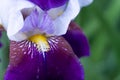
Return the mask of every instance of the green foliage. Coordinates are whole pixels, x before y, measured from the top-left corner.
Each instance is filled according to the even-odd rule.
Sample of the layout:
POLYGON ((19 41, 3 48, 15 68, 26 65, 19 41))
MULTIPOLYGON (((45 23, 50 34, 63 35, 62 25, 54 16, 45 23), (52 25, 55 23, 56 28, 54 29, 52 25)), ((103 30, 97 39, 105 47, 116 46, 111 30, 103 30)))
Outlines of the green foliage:
POLYGON ((3 32, 2 35, 2 40, 1 38, 0 42, 2 42, 2 46, 3 45, 1 49, 0 47, 0 60, 1 58, 0 65, 0 80, 3 80, 3 76, 5 72, 6 68, 8 64, 8 53, 9 49, 7 48, 9 48, 9 44, 8 39, 6 36, 6 32, 3 32))
POLYGON ((76 20, 76 21, 83 29, 83 30, 86 34, 89 40, 91 48, 91 56, 87 58, 82 58, 81 61, 83 64, 85 71, 85 80, 120 80, 120 25, 119 27, 120 21, 120 0, 94 0, 94 1, 91 5, 87 7, 82 9, 80 14, 78 16, 76 20))

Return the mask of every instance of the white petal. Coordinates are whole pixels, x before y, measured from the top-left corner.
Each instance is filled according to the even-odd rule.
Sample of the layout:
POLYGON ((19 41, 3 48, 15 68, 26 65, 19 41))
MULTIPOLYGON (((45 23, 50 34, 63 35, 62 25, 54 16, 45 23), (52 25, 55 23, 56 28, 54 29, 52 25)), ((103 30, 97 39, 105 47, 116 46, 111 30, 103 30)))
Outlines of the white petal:
POLYGON ((27 34, 21 33, 20 32, 14 35, 15 36, 10 36, 9 39, 12 40, 16 41, 20 41, 24 40, 28 38, 29 37, 25 35, 27 34))
POLYGON ((17 11, 18 10, 21 10, 25 8, 31 8, 35 6, 34 4, 28 1, 24 0, 18 0, 15 6, 17 7, 15 7, 17 11))
POLYGON ((2 25, 2 21, 0 17, 0 25, 2 25))
POLYGON ((77 16, 80 10, 80 6, 78 0, 70 0, 68 3, 67 7, 63 14, 56 19, 54 23, 54 25, 56 28, 55 33, 53 34, 57 35, 61 35, 65 34, 68 28, 69 24, 71 21, 72 20, 77 16))
POLYGON ((13 8, 13 4, 14 5, 16 1, 12 0, 0 0, 0 14, 1 22, 5 29, 7 28, 8 21, 9 11, 12 6, 13 8))
POLYGON ((50 9, 48 12, 49 15, 54 19, 61 15, 64 11, 65 10, 66 4, 65 5, 55 8, 50 9))
POLYGON ((22 9, 27 8, 31 8, 35 6, 33 4, 28 2, 29 1, 16 1, 18 2, 14 5, 17 6, 11 9, 9 14, 10 14, 8 18, 8 23, 7 34, 9 38, 9 39, 17 41, 21 41, 19 40, 21 38, 21 40, 23 40, 27 37, 24 37, 24 34, 22 38, 22 36, 20 37, 19 38, 19 39, 18 39, 13 37, 17 34, 18 34, 18 33, 22 28, 24 24, 24 21, 23 16, 21 12, 22 9))
POLYGON ((92 3, 94 1, 92 0, 79 0, 79 3, 81 7, 83 7, 88 5, 92 3))
POLYGON ((16 11, 18 12, 14 12, 14 14, 11 14, 9 17, 8 27, 7 30, 7 34, 10 39, 13 40, 11 37, 15 35, 15 34, 19 32, 20 29, 21 31, 22 26, 23 28, 24 22, 23 17, 20 11, 16 11))

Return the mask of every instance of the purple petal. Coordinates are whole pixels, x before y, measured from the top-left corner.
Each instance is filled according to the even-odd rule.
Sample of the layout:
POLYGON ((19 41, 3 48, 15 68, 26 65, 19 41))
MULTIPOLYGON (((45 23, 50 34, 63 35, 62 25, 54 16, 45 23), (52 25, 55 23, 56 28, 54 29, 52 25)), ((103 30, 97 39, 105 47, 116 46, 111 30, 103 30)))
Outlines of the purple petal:
POLYGON ((0 41, 0 49, 2 47, 2 43, 0 41))
MULTIPOLYGON (((0 40, 2 36, 2 32, 0 30, 0 40)), ((0 41, 0 49, 2 47, 2 43, 0 41)))
POLYGON ((64 38, 68 41, 76 55, 79 57, 85 56, 89 56, 90 52, 90 49, 88 41, 85 35, 76 23, 72 22, 71 22, 69 26, 69 28, 67 32, 64 36, 64 38))
POLYGON ((65 4, 68 0, 28 0, 34 3, 40 7, 41 9, 46 10, 50 10, 48 9, 59 7, 65 4))
POLYGON ((48 43, 49 42, 51 48, 50 49, 48 52, 44 52, 38 51, 35 45, 35 44, 32 43, 28 41, 16 42, 11 42, 10 49, 10 62, 5 75, 5 79, 3 80, 84 80, 84 73, 82 65, 79 63, 79 59, 75 56, 71 48, 68 43, 63 39, 65 38, 59 37, 52 37, 48 39, 48 43), (42 55, 45 54, 45 57, 42 55))
POLYGON ((31 14, 27 17, 26 18, 24 24, 24 26, 21 30, 21 32, 31 35, 37 34, 40 33, 45 33, 49 35, 50 35, 54 33, 54 29, 55 29, 53 25, 53 21, 49 15, 47 14, 49 13, 44 12, 40 12, 36 9, 34 10, 33 10, 31 14))
POLYGON ((21 31, 24 31, 22 32, 27 31, 25 32, 29 31, 34 30, 34 27, 35 29, 38 25, 39 17, 39 13, 35 8, 35 11, 34 9, 32 13, 31 11, 31 14, 27 17, 26 18, 24 24, 24 26, 21 31))

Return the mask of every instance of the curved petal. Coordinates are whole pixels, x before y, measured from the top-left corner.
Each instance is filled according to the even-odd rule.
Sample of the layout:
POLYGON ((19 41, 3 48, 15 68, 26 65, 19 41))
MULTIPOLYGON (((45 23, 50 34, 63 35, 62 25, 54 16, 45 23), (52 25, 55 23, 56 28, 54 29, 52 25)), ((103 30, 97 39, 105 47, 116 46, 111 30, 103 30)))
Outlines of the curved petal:
POLYGON ((66 42, 64 38, 60 37, 50 37, 48 40, 50 46, 50 50, 46 52, 38 51, 35 44, 28 41, 16 42, 12 41, 10 47, 10 62, 5 75, 5 79, 3 80, 84 80, 84 73, 82 65, 79 63, 79 59, 75 56, 71 48, 67 42, 66 42))
MULTIPOLYGON (((24 20, 23 15, 21 11, 22 9, 27 8, 31 8, 35 6, 31 3, 27 1, 22 1, 24 0, 20 1, 17 1, 15 5, 17 6, 12 8, 11 7, 9 14, 10 14, 8 18, 8 23, 7 34, 10 40, 12 40, 21 41, 14 36, 22 29, 22 28, 24 24, 24 20)), ((26 39, 26 36, 23 36, 23 39, 26 39)))
POLYGON ((42 9, 45 10, 45 11, 50 9, 53 8, 59 7, 65 4, 68 0, 28 0, 30 1, 37 5, 42 9))
MULTIPOLYGON (((54 35, 58 35, 56 36, 62 35, 66 33, 69 25, 71 21, 72 20, 77 16, 79 12, 82 7, 86 6, 92 2, 94 0, 69 0, 67 6, 66 4, 66 9, 64 8, 65 9, 62 14, 57 17, 54 22, 54 25, 56 29, 54 35)), ((60 10, 62 10, 61 8, 60 10)))
POLYGON ((72 20, 77 16, 80 10, 80 6, 78 0, 69 0, 68 4, 65 10, 62 15, 61 15, 57 18, 56 19, 54 22, 54 26, 56 27, 56 30, 54 34, 57 35, 62 35, 66 33, 68 28, 69 24, 71 21, 72 20))
POLYGON ((89 56, 90 52, 90 49, 88 41, 85 35, 76 23, 72 22, 70 24, 67 32, 64 36, 64 38, 68 41, 76 55, 79 57, 85 56, 89 56))
POLYGON ((3 25, 5 29, 7 29, 8 21, 9 11, 12 6, 13 8, 13 4, 14 5, 16 1, 12 0, 0 0, 0 24, 3 25))
POLYGON ((13 15, 12 13, 9 17, 8 26, 7 30, 7 34, 9 38, 9 39, 13 40, 17 39, 14 37, 15 34, 19 32, 19 30, 23 27, 24 23, 23 16, 21 12, 20 11, 16 11, 16 13, 15 11, 13 15))
POLYGON ((7 29, 8 25, 8 20, 10 19, 8 19, 11 14, 11 12, 14 13, 14 11, 17 12, 14 10, 18 10, 18 8, 20 12, 21 8, 25 7, 24 8, 32 7, 34 5, 32 3, 25 0, 0 0, 1 4, 0 2, 0 19, 2 24, 5 29, 7 29), (14 9, 13 10, 12 12, 11 9, 13 8, 16 8, 14 9))

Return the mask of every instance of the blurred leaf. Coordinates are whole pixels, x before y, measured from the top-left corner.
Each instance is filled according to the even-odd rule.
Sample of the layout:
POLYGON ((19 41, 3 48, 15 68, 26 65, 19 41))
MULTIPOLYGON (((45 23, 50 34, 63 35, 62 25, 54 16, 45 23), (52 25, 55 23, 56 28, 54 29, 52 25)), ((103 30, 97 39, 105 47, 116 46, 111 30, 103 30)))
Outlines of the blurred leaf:
POLYGON ((0 47, 0 60, 1 58, 0 67, 0 80, 3 80, 3 76, 6 68, 8 64, 8 51, 9 49, 8 50, 9 46, 8 38, 6 37, 6 33, 4 31, 2 34, 2 39, 1 40, 3 45, 1 49, 0 47))
MULTIPOLYGON (((119 17, 120 11, 120 0, 112 0, 110 5, 109 6, 109 7, 106 12, 105 14, 107 19, 111 25, 112 24, 115 25, 115 24, 119 17)), ((115 27, 116 26, 114 26, 114 27, 115 27)))
POLYGON ((94 38, 92 46, 91 45, 92 54, 91 55, 93 56, 91 56, 93 60, 97 61, 103 59, 104 58, 104 54, 106 54, 105 51, 108 46, 108 41, 109 43, 108 37, 105 32, 102 31, 104 30, 100 31, 100 34, 99 32, 95 38, 94 38))

